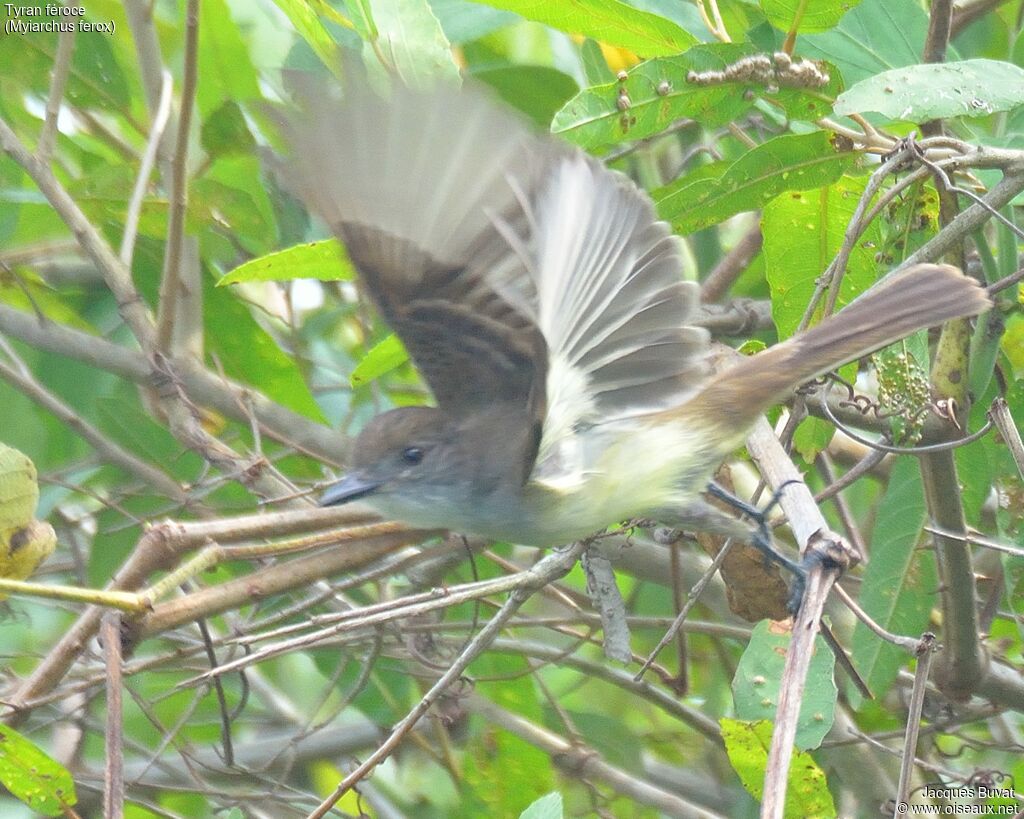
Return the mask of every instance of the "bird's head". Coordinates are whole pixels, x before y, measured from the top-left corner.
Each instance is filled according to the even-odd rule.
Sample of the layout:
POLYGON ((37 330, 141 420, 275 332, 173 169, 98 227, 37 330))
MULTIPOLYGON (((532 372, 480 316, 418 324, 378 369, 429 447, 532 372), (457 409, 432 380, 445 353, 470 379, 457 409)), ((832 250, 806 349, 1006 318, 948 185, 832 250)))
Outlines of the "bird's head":
POLYGON ((521 409, 497 405, 466 416, 452 416, 440 409, 425 407, 406 407, 385 412, 368 423, 354 443, 352 471, 325 490, 319 502, 323 507, 361 499, 381 513, 421 528, 453 528, 463 532, 488 528, 480 523, 480 515, 497 507, 504 509, 520 490, 532 459, 536 444, 531 426, 526 422, 521 409))
POLYGON ((414 496, 445 481, 450 472, 451 425, 440 410, 429 407, 403 407, 380 414, 370 421, 356 439, 353 450, 353 468, 347 475, 327 489, 319 501, 322 506, 334 505, 365 498, 371 505, 380 506, 387 496, 414 496))

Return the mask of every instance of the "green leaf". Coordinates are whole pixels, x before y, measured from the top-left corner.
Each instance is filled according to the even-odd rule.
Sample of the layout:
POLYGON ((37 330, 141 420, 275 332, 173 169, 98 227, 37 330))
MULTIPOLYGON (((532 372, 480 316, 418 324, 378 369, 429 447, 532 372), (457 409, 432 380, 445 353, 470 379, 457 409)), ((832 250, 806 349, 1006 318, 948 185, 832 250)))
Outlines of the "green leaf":
POLYGON ((855 7, 861 0, 761 0, 761 7, 770 23, 783 31, 818 32, 827 30, 835 26, 847 12, 855 7))
POLYGON ((520 819, 560 819, 564 816, 563 801, 562 795, 557 791, 548 794, 536 800, 520 814, 520 819))
POLYGON ((661 217, 671 222, 676 231, 685 234, 720 222, 736 214, 761 208, 784 191, 803 191, 829 184, 839 179, 857 160, 856 154, 837 151, 827 133, 821 131, 802 135, 786 135, 774 138, 753 149, 725 169, 713 184, 701 173, 684 177, 653 194, 661 217))
POLYGON ((298 245, 253 259, 240 265, 222 277, 216 284, 220 286, 244 282, 285 281, 296 279, 317 279, 323 281, 352 280, 356 273, 341 244, 336 239, 327 239, 298 245))
POLYGON ((459 72, 451 52, 451 46, 426 0, 374 0, 372 7, 374 24, 377 30, 377 36, 373 48, 383 54, 390 65, 405 84, 414 87, 424 86, 442 77, 454 82, 459 81, 459 72))
POLYGON ((1024 641, 1024 558, 1003 553, 1000 557, 1003 569, 1003 597, 1004 603, 1014 616, 1010 618, 1015 624, 1020 639, 1024 641))
POLYGON ((863 80, 841 94, 835 104, 835 113, 845 115, 875 111, 895 120, 919 122, 942 118, 961 116, 977 117, 1008 110, 1024 103, 1024 69, 1007 62, 985 59, 933 64, 921 64, 893 69, 863 80))
MULTIPOLYGON (((984 526, 982 512, 985 501, 989 498, 993 486, 998 485, 999 479, 985 447, 978 445, 956 447, 953 453, 958 477, 961 488, 965 516, 969 524, 980 529, 984 526)), ((972 421, 977 411, 979 426, 984 423, 986 405, 979 404, 972 407, 972 421)))
POLYGON ((138 390, 132 385, 119 386, 114 395, 105 395, 97 400, 97 427, 127 449, 153 464, 158 465, 172 477, 184 482, 189 481, 202 472, 202 460, 195 452, 184 450, 180 442, 142 410, 138 400, 138 390))
POLYGON ((297 32, 313 51, 332 72, 338 69, 338 50, 335 41, 321 22, 311 3, 306 0, 273 0, 276 6, 283 12, 297 32))
POLYGON ((261 98, 256 73, 251 61, 249 51, 231 14, 229 6, 225 0, 204 0, 200 5, 199 41, 199 60, 202 81, 198 83, 197 98, 199 110, 207 118, 228 99, 236 103, 261 98))
POLYGON ((680 53, 697 42, 695 37, 665 18, 636 9, 618 0, 574 0, 570 2, 547 2, 543 0, 480 0, 493 7, 514 12, 529 20, 542 23, 569 34, 582 35, 606 44, 629 49, 642 56, 661 56, 680 53))
POLYGON ((884 267, 895 267, 936 235, 940 224, 939 199, 935 188, 922 182, 913 186, 887 205, 881 223, 881 262, 884 267))
MULTIPOLYGON (((781 338, 787 337, 795 331, 815 290, 818 277, 823 273, 842 243, 846 230, 864 187, 862 179, 844 178, 837 183, 815 191, 793 192, 780 196, 765 207, 762 219, 766 276, 771 292, 773 318, 781 338)), ((846 304, 875 281, 877 274, 875 259, 879 229, 873 222, 852 250, 840 291, 839 304, 846 304)))
POLYGON ((49 816, 56 816, 65 813, 65 806, 75 805, 77 801, 73 780, 69 772, 35 745, 12 728, 0 724, 0 782, 15 796, 36 812, 49 816))
POLYGON ((1021 312, 1015 311, 1008 316, 1005 329, 1000 344, 1001 351, 1007 358, 1011 366, 1015 378, 1019 379, 1024 377, 1024 316, 1021 312))
POLYGON ((353 387, 360 386, 374 380, 398 367, 408 360, 408 354, 398 336, 391 334, 372 348, 358 364, 350 376, 350 382, 353 387))
POLYGON ((588 85, 593 86, 609 84, 614 81, 615 75, 609 67, 603 52, 599 44, 591 38, 587 38, 581 46, 580 53, 585 78, 588 85))
POLYGON ((799 51, 805 57, 828 60, 837 67, 848 85, 893 67, 918 64, 920 57, 920 45, 927 34, 928 16, 916 0, 864 0, 843 18, 835 29, 824 33, 801 36, 799 40, 799 51))
POLYGON ((201 144, 208 154, 213 158, 229 154, 251 154, 257 146, 239 105, 232 100, 226 100, 223 104, 211 113, 202 124, 201 133, 201 144))
MULTIPOLYGON (((41 410, 31 399, 0 379, 0 404, 3 408, 2 436, 5 442, 29 454, 39 469, 65 468, 73 459, 87 457, 90 448, 62 422, 41 410)), ((96 370, 58 355, 27 350, 23 359, 46 387, 77 408, 81 406, 70 402, 79 401, 87 407, 91 405, 90 396, 85 390, 96 390, 110 385, 110 377, 98 375, 96 370)))
MULTIPOLYGON (((785 657, 791 638, 791 632, 770 621, 763 620, 757 624, 737 667, 732 685, 736 718, 752 721, 774 719, 778 702, 785 657)), ((838 693, 834 678, 834 656, 820 636, 815 639, 814 650, 799 718, 795 742, 796 747, 804 750, 818 747, 834 721, 834 713, 838 693)))
POLYGON ((204 243, 210 239, 210 226, 216 226, 221 231, 228 230, 236 241, 252 254, 260 254, 275 246, 277 241, 277 230, 274 212, 264 184, 258 159, 252 155, 233 154, 220 156, 202 177, 193 181, 189 213, 189 227, 204 234, 204 243))
POLYGON ((489 7, 467 0, 430 0, 430 6, 438 19, 447 38, 452 44, 461 44, 480 39, 493 32, 517 22, 519 18, 512 13, 489 7))
MULTIPOLYGON (((870 616, 886 630, 915 637, 926 630, 938 585, 934 556, 929 552, 917 549, 922 527, 927 519, 923 489, 917 459, 899 457, 894 464, 887 489, 881 500, 873 530, 869 561, 863 575, 860 603, 870 616)), ((876 697, 884 695, 900 667, 907 662, 908 656, 905 650, 887 643, 858 622, 854 632, 852 658, 876 697)))
POLYGON ((468 753, 464 756, 462 775, 474 798, 465 807, 469 808, 468 816, 499 816, 507 813, 508 807, 527 803, 549 792, 554 785, 551 760, 543 751, 508 732, 493 726, 485 729, 484 736, 476 740, 484 746, 475 753, 468 753))
MULTIPOLYGON (((67 87, 67 102, 85 108, 96 108, 127 113, 130 108, 133 91, 119 62, 112 38, 104 34, 95 33, 76 37, 67 87)), ((56 54, 58 35, 54 33, 32 33, 18 36, 12 35, 0 36, 0 65, 4 65, 3 78, 5 85, 9 80, 27 89, 46 94, 56 54)), ((57 21, 56 17, 43 13, 30 22, 57 21)), ((90 12, 84 19, 95 22, 100 20, 90 12)), ((13 100, 13 96, 8 93, 6 98, 13 100)))
MULTIPOLYGON (((720 723, 728 757, 732 766, 746 789, 755 799, 760 799, 763 792, 763 783, 772 731, 772 723, 764 721, 750 723, 732 719, 721 719, 720 723)), ((793 755, 788 774, 784 815, 809 819, 821 817, 836 817, 836 812, 824 773, 816 764, 810 754, 804 751, 796 751, 793 755)))
POLYGON ((556 112, 579 90, 576 82, 569 76, 555 69, 542 66, 507 66, 474 72, 473 76, 494 89, 506 103, 526 113, 537 125, 547 128, 556 112))
POLYGON ((324 417, 304 378, 297 361, 282 350, 272 336, 255 320, 247 307, 240 302, 233 292, 208 285, 210 280, 204 276, 204 319, 210 351, 229 376, 257 387, 263 394, 282 405, 316 421, 325 422, 324 417))
POLYGON ((800 422, 793 436, 793 446, 807 464, 813 464, 817 455, 825 449, 831 441, 835 433, 835 427, 830 423, 824 420, 813 416, 809 416, 800 422))
POLYGON ((690 117, 709 127, 728 122, 753 106, 753 100, 744 98, 743 90, 734 85, 701 86, 687 82, 687 73, 719 70, 754 51, 746 44, 714 44, 697 46, 678 56, 648 60, 630 69, 624 82, 613 81, 585 89, 568 102, 555 116, 551 125, 552 131, 587 149, 592 149, 624 140, 640 139, 659 133, 681 117, 690 117), (621 110, 619 101, 623 90, 629 102, 628 110, 621 110))

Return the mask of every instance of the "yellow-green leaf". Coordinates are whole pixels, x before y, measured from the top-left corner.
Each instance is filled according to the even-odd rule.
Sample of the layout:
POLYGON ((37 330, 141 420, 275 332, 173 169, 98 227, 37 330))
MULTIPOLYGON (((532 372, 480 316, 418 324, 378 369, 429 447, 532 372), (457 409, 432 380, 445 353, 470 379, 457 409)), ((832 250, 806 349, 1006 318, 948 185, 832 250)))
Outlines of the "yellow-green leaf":
POLYGON ((64 807, 74 805, 77 801, 73 780, 69 772, 35 745, 12 728, 0 724, 0 781, 15 796, 36 812, 49 816, 58 816, 65 812, 64 807))
MULTIPOLYGON (((730 762, 747 791, 757 799, 761 798, 768 755, 773 727, 769 721, 747 722, 725 718, 720 721, 722 735, 730 762)), ((837 815, 824 773, 816 764, 808 752, 794 751, 788 773, 785 806, 785 816, 800 817, 804 819, 830 819, 837 815)))
POLYGON ((217 282, 218 286, 243 282, 282 281, 307 278, 325 281, 350 280, 354 277, 354 268, 337 239, 330 239, 306 243, 268 254, 244 263, 226 274, 217 282))
POLYGON ((697 42, 695 37, 666 18, 640 10, 618 0, 575 0, 571 2, 547 2, 543 0, 486 0, 485 5, 518 13, 524 18, 545 24, 566 33, 587 36, 606 44, 629 49, 642 56, 663 56, 682 52, 697 42))
POLYGON ((398 335, 392 334, 373 347, 354 369, 350 377, 350 381, 353 387, 359 386, 376 379, 404 363, 408 360, 408 354, 398 335))

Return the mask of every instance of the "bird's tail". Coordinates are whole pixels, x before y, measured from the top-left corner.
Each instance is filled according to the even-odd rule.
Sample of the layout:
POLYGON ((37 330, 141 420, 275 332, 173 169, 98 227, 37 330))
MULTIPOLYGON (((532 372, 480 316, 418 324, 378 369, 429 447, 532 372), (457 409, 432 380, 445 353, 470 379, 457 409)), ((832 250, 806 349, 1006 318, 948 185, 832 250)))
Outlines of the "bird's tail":
POLYGON ((703 430, 712 419, 715 429, 706 431, 717 439, 740 443, 748 428, 764 410, 783 399, 800 385, 920 330, 954 319, 976 315, 988 309, 991 303, 984 289, 956 268, 948 265, 920 264, 885 280, 818 325, 754 356, 746 358, 715 376, 696 397, 673 412, 694 421, 703 430))

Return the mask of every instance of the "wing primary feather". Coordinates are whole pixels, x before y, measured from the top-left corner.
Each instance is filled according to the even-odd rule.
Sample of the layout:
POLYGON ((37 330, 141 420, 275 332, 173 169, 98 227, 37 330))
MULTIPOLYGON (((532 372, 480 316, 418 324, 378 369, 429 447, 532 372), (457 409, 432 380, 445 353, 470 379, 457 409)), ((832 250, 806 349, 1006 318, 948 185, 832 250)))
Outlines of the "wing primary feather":
POLYGON ((441 86, 425 91, 395 87, 386 101, 355 81, 340 100, 334 87, 312 81, 299 88, 297 108, 281 117, 282 129, 292 148, 290 182, 346 246, 367 291, 404 342, 439 403, 458 416, 501 400, 520 404, 527 413, 545 407, 546 345, 534 319, 530 202, 552 157, 567 150, 552 140, 538 136, 525 121, 478 90, 441 86), (509 284, 499 289, 491 276, 503 277, 509 284), (479 316, 476 322, 463 315, 467 309, 479 316), (520 295, 515 301, 505 297, 502 290, 520 295))
POLYGON ((562 465, 578 462, 572 430, 602 419, 622 420, 681 404, 697 390, 705 378, 707 333, 687 324, 696 301, 696 285, 682 281, 678 246, 667 225, 657 220, 651 202, 628 179, 580 153, 560 159, 539 190, 535 206, 537 267, 530 270, 537 286, 538 323, 549 345, 548 411, 539 458, 551 460, 537 467, 548 477, 562 465))

